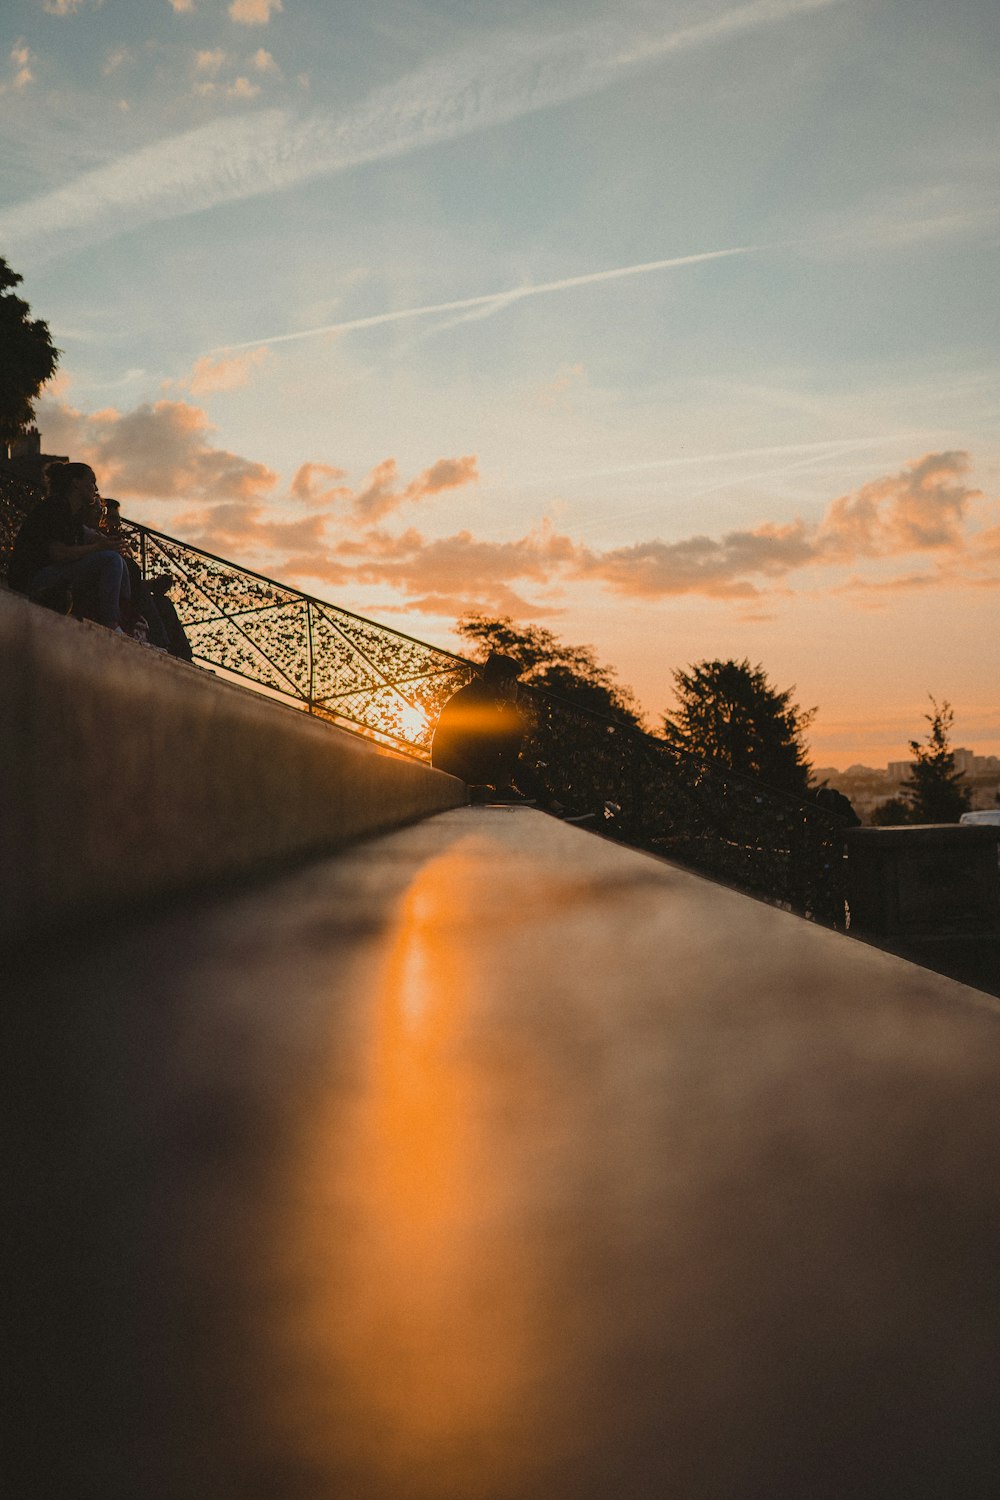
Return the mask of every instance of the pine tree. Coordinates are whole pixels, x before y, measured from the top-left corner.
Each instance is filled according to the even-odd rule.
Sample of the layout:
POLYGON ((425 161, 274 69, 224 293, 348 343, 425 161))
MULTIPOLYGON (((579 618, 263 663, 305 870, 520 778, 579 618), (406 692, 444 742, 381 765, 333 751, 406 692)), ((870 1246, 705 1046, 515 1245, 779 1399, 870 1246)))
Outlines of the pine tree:
POLYGON ((950 735, 954 714, 947 699, 939 706, 931 695, 932 713, 923 715, 931 727, 925 742, 913 739, 909 742, 914 761, 912 775, 902 783, 903 791, 909 800, 912 811, 911 821, 919 823, 955 823, 970 806, 971 791, 965 783, 964 773, 956 771, 953 752, 950 745, 950 735))
POLYGON ((746 660, 704 661, 674 672, 678 708, 664 716, 665 738, 674 747, 734 771, 760 779, 770 785, 802 796, 808 788, 811 772, 803 736, 816 710, 803 710, 792 701, 793 688, 781 692, 772 686, 760 665, 754 667, 746 660))

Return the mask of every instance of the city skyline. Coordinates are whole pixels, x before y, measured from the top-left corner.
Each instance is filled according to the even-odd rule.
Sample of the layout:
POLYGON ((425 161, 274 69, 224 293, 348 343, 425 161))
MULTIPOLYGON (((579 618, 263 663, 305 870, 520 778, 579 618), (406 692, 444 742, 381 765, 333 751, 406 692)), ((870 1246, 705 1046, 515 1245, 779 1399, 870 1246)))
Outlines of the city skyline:
POLYGON ((512 5, 498 29, 474 8, 445 4, 344 5, 334 28, 324 7, 301 0, 151 0, 129 8, 86 0, 17 0, 7 9, 0 115, 9 149, 0 166, 0 246, 63 353, 59 376, 37 411, 46 449, 88 459, 133 517, 446 647, 457 615, 475 608, 545 625, 570 642, 588 642, 637 694, 652 728, 671 701, 671 671, 703 657, 747 657, 818 714, 807 736, 814 765, 889 764, 923 731, 928 692, 955 707, 954 743, 1000 753, 1000 534, 997 349, 996 19, 987 0, 963 0, 948 10, 896 0, 753 0, 748 4, 512 5))

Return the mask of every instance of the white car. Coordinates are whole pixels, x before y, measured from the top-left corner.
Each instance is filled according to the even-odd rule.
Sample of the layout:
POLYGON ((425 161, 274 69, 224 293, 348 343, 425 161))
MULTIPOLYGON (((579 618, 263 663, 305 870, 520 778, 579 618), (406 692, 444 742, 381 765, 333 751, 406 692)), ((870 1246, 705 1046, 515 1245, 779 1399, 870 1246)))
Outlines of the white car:
MULTIPOLYGON (((966 812, 960 816, 960 825, 971 826, 1000 826, 1000 807, 993 809, 985 809, 966 812)), ((1000 840, 998 840, 998 866, 1000 866, 1000 840)))

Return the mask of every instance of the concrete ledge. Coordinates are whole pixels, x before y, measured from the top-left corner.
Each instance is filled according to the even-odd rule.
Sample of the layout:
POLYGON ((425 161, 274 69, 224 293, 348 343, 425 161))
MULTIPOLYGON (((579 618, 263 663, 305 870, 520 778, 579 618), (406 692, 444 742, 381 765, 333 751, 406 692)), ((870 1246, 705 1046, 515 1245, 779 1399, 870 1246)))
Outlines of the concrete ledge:
POLYGON ((270 863, 328 849, 465 802, 463 783, 180 662, 112 635, 99 626, 60 617, 8 592, 0 592, 0 788, 0 942, 9 943, 26 933, 103 907, 104 911, 213 879, 243 875, 270 863))
POLYGON ((1000 1006, 933 973, 526 808, 462 808, 361 844, 215 903, 191 903, 37 952, 9 976, 0 1025, 8 1170, 5 1362, 12 1375, 8 1492, 18 1500, 856 1500, 995 1500, 1000 1486, 1000 1301, 996 1227, 1000 1213, 1000 1006))

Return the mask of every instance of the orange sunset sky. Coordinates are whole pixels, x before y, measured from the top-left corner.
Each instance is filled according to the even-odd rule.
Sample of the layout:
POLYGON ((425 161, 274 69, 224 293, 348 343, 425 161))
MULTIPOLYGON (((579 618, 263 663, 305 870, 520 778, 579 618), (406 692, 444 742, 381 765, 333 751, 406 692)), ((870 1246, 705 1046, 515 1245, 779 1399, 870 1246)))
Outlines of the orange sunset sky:
POLYGON ((933 695, 955 706, 955 743, 1000 755, 1000 444, 998 434, 997 20, 992 0, 752 0, 748 3, 515 3, 500 10, 454 3, 346 3, 335 16, 317 0, 149 0, 128 8, 88 0, 15 0, 4 9, 0 117, 8 147, 0 166, 0 246, 63 353, 59 374, 38 407, 45 449, 92 461, 102 486, 131 516, 425 639, 455 649, 454 620, 473 608, 546 625, 571 643, 589 642, 639 696, 651 728, 671 702, 671 671, 703 657, 749 657, 818 714, 807 738, 818 767, 903 759, 933 695))

